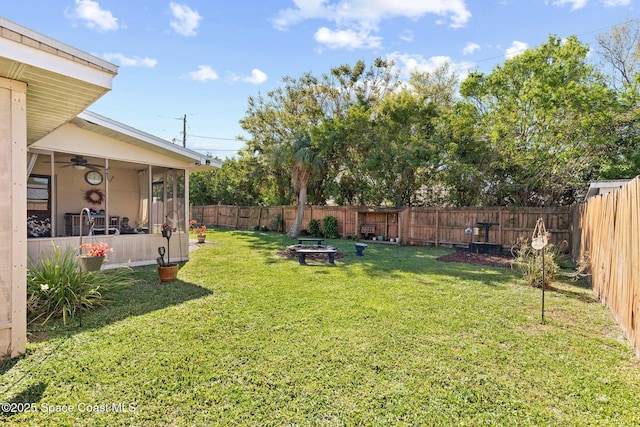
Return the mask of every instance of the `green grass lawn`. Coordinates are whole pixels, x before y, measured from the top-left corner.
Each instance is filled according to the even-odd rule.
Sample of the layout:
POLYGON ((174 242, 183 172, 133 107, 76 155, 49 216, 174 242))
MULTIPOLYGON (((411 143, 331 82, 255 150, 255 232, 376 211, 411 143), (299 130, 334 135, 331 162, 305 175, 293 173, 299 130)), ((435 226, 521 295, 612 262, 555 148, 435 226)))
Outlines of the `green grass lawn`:
POLYGON ((349 426, 356 425, 486 425, 631 426, 640 424, 640 363, 607 308, 591 299, 590 290, 572 283, 554 283, 556 291, 546 292, 546 324, 541 324, 541 291, 524 285, 519 275, 511 270, 436 261, 450 249, 369 245, 363 257, 356 257, 352 240, 327 241, 348 255, 332 267, 323 262, 301 267, 296 260, 277 257, 276 252, 295 242, 276 234, 211 229, 204 244, 181 269, 176 283, 160 283, 154 266, 133 269, 139 283, 109 295, 110 305, 84 315, 82 327, 54 322, 31 328, 27 356, 0 365, 0 401, 29 412, 0 413, 2 425, 110 426, 305 425, 349 426))

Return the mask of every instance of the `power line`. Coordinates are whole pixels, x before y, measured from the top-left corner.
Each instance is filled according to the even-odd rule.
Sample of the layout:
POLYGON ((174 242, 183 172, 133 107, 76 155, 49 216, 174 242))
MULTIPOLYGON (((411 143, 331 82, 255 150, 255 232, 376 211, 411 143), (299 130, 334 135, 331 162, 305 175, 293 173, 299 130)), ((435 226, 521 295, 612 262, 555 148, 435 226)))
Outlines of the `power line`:
POLYGON ((237 152, 243 150, 241 149, 218 149, 200 148, 190 148, 191 150, 196 151, 202 151, 206 152, 213 151, 235 152, 237 152))
POLYGON ((198 138, 208 139, 221 140, 236 141, 240 142, 244 142, 245 141, 239 138, 229 138, 217 137, 205 136, 193 135, 189 135, 189 137, 198 138))
MULTIPOLYGON (((508 53, 504 53, 502 54, 473 61, 466 61, 462 63, 450 65, 452 70, 465 68, 471 65, 477 65, 482 62, 493 61, 497 59, 506 58, 508 53)), ((628 19, 623 22, 611 25, 597 29, 587 31, 574 35, 578 38, 582 36, 589 35, 595 33, 599 33, 617 26, 622 25, 628 22, 634 22, 636 23, 640 20, 636 19, 628 19)), ((517 50, 512 52, 514 54, 520 54, 532 47, 528 47, 526 48, 517 50)))

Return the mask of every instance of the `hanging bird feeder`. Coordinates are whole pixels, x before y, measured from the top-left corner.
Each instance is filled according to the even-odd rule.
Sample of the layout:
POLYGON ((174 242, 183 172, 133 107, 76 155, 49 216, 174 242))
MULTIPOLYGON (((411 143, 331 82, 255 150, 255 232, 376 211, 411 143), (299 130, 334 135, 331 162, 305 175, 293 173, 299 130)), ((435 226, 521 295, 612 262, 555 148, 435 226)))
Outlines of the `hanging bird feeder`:
POLYGON ((532 238, 532 242, 531 244, 532 248, 538 250, 542 250, 548 243, 548 234, 545 227, 544 222, 540 217, 536 223, 532 238))

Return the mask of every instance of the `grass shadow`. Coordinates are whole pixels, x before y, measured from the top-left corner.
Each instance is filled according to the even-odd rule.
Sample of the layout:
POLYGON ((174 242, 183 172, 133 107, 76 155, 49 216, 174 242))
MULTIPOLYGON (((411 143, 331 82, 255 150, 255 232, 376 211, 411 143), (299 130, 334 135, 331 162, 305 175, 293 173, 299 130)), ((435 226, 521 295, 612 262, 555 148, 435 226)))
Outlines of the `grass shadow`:
POLYGON ((583 277, 575 277, 577 276, 564 270, 564 275, 562 271, 559 275, 558 274, 551 285, 546 287, 545 291, 549 291, 586 303, 599 303, 597 297, 593 294, 591 284, 583 277))
MULTIPOLYGON (((47 384, 43 382, 38 382, 30 385, 20 392, 9 399, 4 401, 0 413, 0 420, 4 418, 8 418, 21 412, 38 411, 38 404, 42 398, 47 387, 47 384)), ((10 392, 12 390, 5 390, 10 392)))
POLYGON ((28 329, 34 341, 45 341, 51 338, 61 337, 80 332, 103 327, 130 317, 139 316, 154 311, 181 304, 190 300, 198 299, 212 294, 212 291, 198 285, 178 279, 172 282, 162 283, 159 279, 156 265, 131 268, 131 275, 135 282, 131 285, 106 293, 104 307, 99 307, 93 310, 83 312, 81 320, 77 316, 64 325, 61 319, 52 319, 44 325, 36 323, 30 324, 28 329))
POLYGON ((290 239, 286 235, 274 232, 230 230, 223 229, 221 230, 216 230, 222 232, 227 232, 234 236, 242 237, 244 241, 249 243, 254 250, 268 252, 270 255, 273 251, 282 250, 286 245, 298 243, 294 239, 290 239), (283 247, 283 242, 289 242, 289 241, 294 243, 285 243, 283 247))
POLYGON ((2 375, 12 369, 24 356, 18 356, 20 357, 15 357, 11 359, 8 359, 0 360, 0 375, 2 375))

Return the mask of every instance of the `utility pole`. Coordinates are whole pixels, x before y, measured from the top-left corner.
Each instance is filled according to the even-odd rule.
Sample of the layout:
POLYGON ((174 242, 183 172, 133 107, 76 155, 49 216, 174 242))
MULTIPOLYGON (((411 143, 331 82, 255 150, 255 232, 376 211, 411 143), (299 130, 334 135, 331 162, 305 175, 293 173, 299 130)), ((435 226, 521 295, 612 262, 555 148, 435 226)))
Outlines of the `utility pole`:
POLYGON ((186 148, 186 113, 183 117, 183 147, 186 148))

